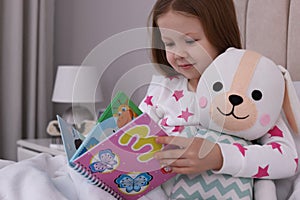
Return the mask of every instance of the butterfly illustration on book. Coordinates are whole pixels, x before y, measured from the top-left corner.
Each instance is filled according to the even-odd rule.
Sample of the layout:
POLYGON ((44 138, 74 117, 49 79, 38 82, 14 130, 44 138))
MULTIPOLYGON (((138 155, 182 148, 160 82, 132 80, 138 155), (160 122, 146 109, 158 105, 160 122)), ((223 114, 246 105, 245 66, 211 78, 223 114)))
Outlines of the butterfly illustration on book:
MULTIPOLYGON (((109 171, 113 170, 117 167, 114 166, 118 164, 118 159, 116 155, 110 150, 112 149, 107 149, 100 151, 98 154, 98 158, 96 158, 97 161, 96 162, 92 162, 89 167, 93 173, 97 172, 101 172, 101 173, 108 170, 109 171)), ((94 161, 95 159, 95 158, 93 159, 94 161)))
MULTIPOLYGON (((115 178, 115 183, 117 183, 119 188, 125 188, 125 189, 127 193, 131 193, 133 191, 139 193, 137 192, 141 192, 142 187, 147 186, 153 178, 149 173, 145 172, 143 172, 134 177, 127 174, 121 174, 116 180, 115 178)), ((133 175, 135 175, 134 173, 133 175)))

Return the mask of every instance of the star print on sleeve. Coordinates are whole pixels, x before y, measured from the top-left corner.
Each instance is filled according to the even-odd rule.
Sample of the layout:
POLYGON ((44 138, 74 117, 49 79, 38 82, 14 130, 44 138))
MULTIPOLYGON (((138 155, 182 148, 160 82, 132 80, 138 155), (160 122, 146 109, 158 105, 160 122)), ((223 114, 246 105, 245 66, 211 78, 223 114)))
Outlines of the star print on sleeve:
POLYGON ((276 149, 282 154, 281 144, 280 146, 280 144, 276 142, 272 142, 272 143, 267 144, 270 145, 271 145, 272 149, 276 149))
POLYGON ((163 120, 162 118, 161 125, 164 126, 168 126, 167 122, 168 118, 164 118, 163 120))
POLYGON ((265 166, 264 168, 259 166, 258 169, 258 170, 257 174, 256 174, 251 177, 256 178, 261 178, 266 176, 270 176, 269 175, 268 171, 269 165, 265 166))
POLYGON ((189 112, 187 107, 185 111, 182 111, 182 114, 178 116, 178 118, 182 118, 187 122, 189 117, 195 114, 189 112))
POLYGON ((270 134, 270 137, 277 137, 275 136, 279 137, 283 137, 283 134, 281 130, 276 126, 273 126, 275 127, 267 132, 270 134))
POLYGON ((149 106, 153 106, 152 100, 153 96, 147 96, 145 100, 144 99, 144 103, 148 104, 146 105, 149 106))
POLYGON ((176 78, 177 79, 179 78, 176 76, 168 76, 170 77, 166 77, 171 81, 176 78))
POLYGON ((237 146, 237 147, 243 156, 245 157, 246 150, 249 150, 241 145, 242 144, 237 143, 233 143, 233 145, 237 146))
POLYGON ((177 89, 173 94, 172 96, 174 97, 176 101, 180 101, 178 100, 181 99, 184 95, 183 94, 183 90, 178 91, 177 89))
POLYGON ((175 126, 173 130, 171 131, 173 132, 177 132, 181 133, 183 131, 184 127, 185 126, 175 126))

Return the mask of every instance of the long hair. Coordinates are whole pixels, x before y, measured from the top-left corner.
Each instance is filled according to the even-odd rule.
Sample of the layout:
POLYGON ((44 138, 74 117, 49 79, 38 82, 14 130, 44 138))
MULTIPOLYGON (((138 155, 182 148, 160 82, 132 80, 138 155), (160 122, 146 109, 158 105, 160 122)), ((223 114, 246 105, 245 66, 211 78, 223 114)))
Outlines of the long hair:
POLYGON ((219 54, 223 53, 229 47, 241 48, 242 47, 235 9, 233 0, 157 0, 148 18, 148 24, 153 27, 152 32, 152 47, 151 51, 153 63, 157 64, 158 69, 162 72, 166 74, 174 73, 175 71, 167 61, 166 54, 157 23, 158 18, 170 10, 198 18, 201 22, 206 36, 208 40, 217 50, 219 54))

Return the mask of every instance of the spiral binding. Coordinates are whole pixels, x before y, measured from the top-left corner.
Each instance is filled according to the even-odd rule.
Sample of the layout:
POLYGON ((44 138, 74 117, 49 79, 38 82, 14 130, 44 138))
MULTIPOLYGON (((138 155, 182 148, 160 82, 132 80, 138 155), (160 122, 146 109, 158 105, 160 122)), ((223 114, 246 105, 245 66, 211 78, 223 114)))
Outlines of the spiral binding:
POLYGON ((76 171, 82 175, 87 179, 88 179, 89 183, 90 183, 109 193, 110 194, 118 200, 123 200, 124 198, 122 197, 116 192, 111 188, 104 183, 91 173, 89 169, 88 169, 84 166, 78 163, 73 163, 75 164, 73 168, 76 171))

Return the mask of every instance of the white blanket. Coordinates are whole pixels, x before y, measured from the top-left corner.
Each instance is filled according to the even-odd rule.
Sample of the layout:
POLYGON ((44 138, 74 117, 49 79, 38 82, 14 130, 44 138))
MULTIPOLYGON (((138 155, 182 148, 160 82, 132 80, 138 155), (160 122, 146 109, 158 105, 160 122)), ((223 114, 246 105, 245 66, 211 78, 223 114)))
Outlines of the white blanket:
POLYGON ((0 160, 0 199, 3 200, 58 200, 101 200, 114 199, 109 194, 94 186, 88 183, 86 179, 81 176, 67 165, 65 156, 60 156, 52 157, 46 154, 41 154, 33 158, 16 163, 14 162, 0 160))
MULTIPOLYGON (((87 180, 67 165, 65 156, 59 156, 53 157, 47 154, 41 154, 33 158, 19 162, 15 162, 3 160, 0 160, 0 200, 81 200, 110 200, 115 199, 107 193, 95 186, 87 182, 87 180)), ((299 169, 298 173, 293 177, 286 179, 277 181, 277 189, 278 200, 285 200, 287 199, 292 200, 300 198, 300 180, 299 169)), ((151 196, 140 198, 143 199, 158 199, 155 194, 155 198, 150 197, 151 196)))

